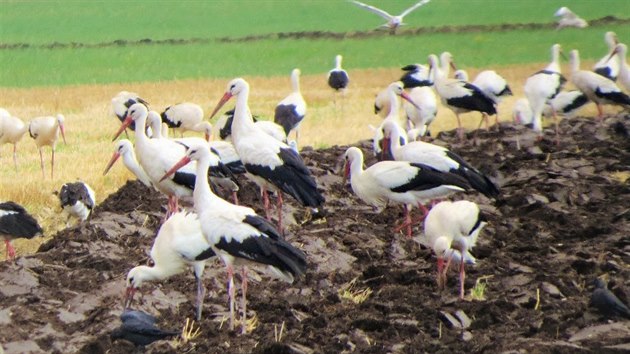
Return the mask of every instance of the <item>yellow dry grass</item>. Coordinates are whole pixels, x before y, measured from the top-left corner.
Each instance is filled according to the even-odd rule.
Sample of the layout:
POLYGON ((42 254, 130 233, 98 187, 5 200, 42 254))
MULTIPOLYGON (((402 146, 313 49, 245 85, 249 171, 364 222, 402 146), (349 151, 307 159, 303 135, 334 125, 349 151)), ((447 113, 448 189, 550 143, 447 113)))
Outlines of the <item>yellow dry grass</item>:
MULTIPOLYGON (((148 83, 73 86, 57 88, 38 88, 28 89, 0 88, 0 106, 27 122, 34 117, 61 113, 66 116, 67 144, 58 143, 54 179, 50 178, 50 148, 44 148, 46 175, 42 178, 36 146, 27 133, 18 145, 18 171, 13 170, 10 146, 0 147, 0 200, 13 200, 25 206, 40 222, 45 229, 45 237, 50 237, 65 225, 65 216, 61 213, 57 198, 52 193, 60 188, 63 183, 79 180, 85 181, 94 189, 99 203, 133 176, 120 163, 105 177, 102 172, 113 151, 112 135, 120 125, 111 113, 110 100, 118 92, 124 90, 136 92, 149 101, 152 109, 160 111, 171 104, 186 101, 200 103, 208 115, 224 92, 228 79, 214 80, 194 80, 148 83)), ((317 148, 354 142, 372 137, 368 125, 378 126, 381 119, 373 114, 373 100, 377 92, 399 78, 402 72, 397 68, 350 71, 351 83, 347 93, 334 104, 332 91, 326 86, 325 74, 301 76, 301 91, 308 104, 307 118, 301 126, 300 145, 317 148)), ((247 77, 251 87, 250 110, 266 119, 272 119, 275 104, 290 92, 290 81, 288 72, 285 77, 247 77)), ((514 95, 501 103, 499 108, 500 120, 510 120, 512 103, 522 95, 522 86, 527 76, 543 67, 544 63, 495 68, 511 85, 514 95)), ((433 133, 456 127, 455 115, 446 108, 439 108, 437 118, 432 126, 433 133)), ((33 241, 19 240, 15 243, 18 254, 35 251, 42 240, 33 241)), ((465 125, 469 130, 479 124, 479 114, 470 113, 463 116, 465 125)), ((469 76, 474 77, 479 70, 469 69, 469 76)), ((585 114, 593 115, 595 110, 590 106, 585 114)), ((592 63, 584 63, 585 68, 592 63)))

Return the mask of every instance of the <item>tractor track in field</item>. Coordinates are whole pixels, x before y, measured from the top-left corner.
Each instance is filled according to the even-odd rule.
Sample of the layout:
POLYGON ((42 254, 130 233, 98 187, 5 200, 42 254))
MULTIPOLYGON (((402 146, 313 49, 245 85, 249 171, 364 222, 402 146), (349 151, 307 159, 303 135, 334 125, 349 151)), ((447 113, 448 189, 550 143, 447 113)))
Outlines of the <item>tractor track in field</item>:
MULTIPOLYGON (((308 31, 272 33, 239 37, 197 38, 187 38, 155 39, 147 38, 135 40, 118 39, 113 41, 96 43, 68 42, 56 42, 39 44, 25 43, 0 43, 0 50, 39 49, 50 49, 48 50, 75 48, 95 48, 156 45, 183 45, 217 43, 232 43, 253 42, 267 40, 293 40, 310 39, 314 40, 323 39, 335 40, 372 38, 385 36, 389 36, 389 32, 380 30, 370 30, 368 31, 336 32, 326 31, 308 31)), ((402 29, 397 32, 396 36, 414 36, 426 34, 453 33, 507 32, 507 31, 553 29, 556 27, 556 23, 517 23, 514 24, 472 25, 450 26, 434 26, 402 29)), ((618 18, 614 16, 608 16, 589 21, 590 27, 597 27, 620 24, 630 24, 630 18, 618 18)))

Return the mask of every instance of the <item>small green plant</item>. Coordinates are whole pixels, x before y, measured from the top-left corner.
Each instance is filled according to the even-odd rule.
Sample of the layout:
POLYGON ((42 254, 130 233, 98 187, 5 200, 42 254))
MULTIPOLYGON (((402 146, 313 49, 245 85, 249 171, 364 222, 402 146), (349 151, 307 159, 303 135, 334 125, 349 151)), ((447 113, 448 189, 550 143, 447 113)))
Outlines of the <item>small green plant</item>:
POLYGON ((487 280, 493 276, 491 275, 487 276, 483 276, 477 279, 474 287, 470 290, 471 292, 471 298, 474 300, 480 301, 484 301, 485 299, 485 292, 487 284, 487 280))

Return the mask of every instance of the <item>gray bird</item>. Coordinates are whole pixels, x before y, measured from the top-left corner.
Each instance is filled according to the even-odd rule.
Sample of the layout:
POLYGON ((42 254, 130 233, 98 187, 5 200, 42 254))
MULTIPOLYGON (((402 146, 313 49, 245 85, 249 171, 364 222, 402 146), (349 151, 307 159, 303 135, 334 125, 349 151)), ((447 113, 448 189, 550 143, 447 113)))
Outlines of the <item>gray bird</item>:
POLYGON ((132 310, 125 310, 120 317, 122 325, 113 331, 110 336, 113 341, 117 339, 125 339, 137 346, 145 346, 155 341, 165 339, 179 334, 179 331, 175 331, 161 330, 155 325, 156 321, 155 317, 142 311, 132 310))
POLYGON ((617 315, 625 317, 630 319, 630 309, 615 295, 607 288, 607 284, 600 278, 596 278, 594 281, 595 289, 591 296, 590 305, 596 308, 604 315, 608 317, 612 317, 617 315))

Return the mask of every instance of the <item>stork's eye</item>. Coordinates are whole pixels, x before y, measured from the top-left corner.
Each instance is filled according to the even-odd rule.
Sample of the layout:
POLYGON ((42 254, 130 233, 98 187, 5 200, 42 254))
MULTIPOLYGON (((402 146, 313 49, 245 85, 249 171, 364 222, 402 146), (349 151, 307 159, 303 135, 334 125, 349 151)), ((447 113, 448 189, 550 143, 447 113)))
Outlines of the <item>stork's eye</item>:
POLYGON ((236 88, 236 85, 234 84, 232 84, 230 88, 230 92, 231 91, 236 88))

